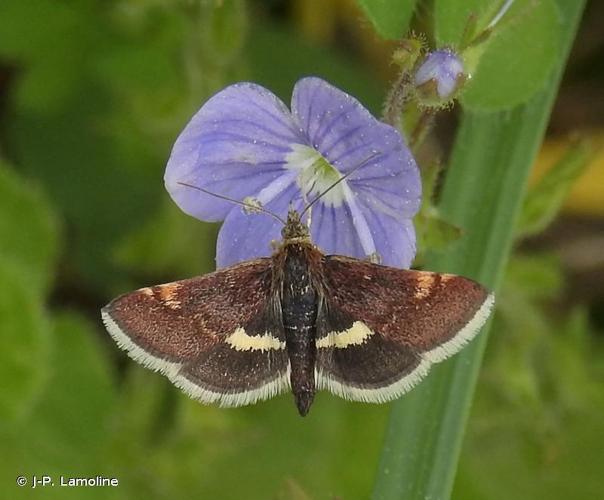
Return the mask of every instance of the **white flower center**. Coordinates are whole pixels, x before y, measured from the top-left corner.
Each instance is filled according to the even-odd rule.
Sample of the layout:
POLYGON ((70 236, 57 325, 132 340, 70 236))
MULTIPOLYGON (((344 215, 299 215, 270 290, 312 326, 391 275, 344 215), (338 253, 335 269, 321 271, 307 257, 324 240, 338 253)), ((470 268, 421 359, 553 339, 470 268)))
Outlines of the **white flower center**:
MULTIPOLYGON (((286 168, 299 172, 296 180, 300 189, 305 196, 308 203, 329 188, 342 177, 339 171, 328 162, 318 151, 311 147, 299 144, 291 145, 292 151, 286 155, 286 168)), ((345 198, 344 181, 334 187, 321 197, 321 202, 330 207, 339 207, 344 202, 345 198)))

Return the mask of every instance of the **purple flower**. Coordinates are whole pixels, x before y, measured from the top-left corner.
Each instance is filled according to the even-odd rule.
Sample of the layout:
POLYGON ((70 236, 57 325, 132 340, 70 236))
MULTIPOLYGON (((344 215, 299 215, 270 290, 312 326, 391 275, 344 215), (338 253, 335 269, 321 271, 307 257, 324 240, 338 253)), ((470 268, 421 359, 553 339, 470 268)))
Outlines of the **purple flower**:
POLYGON ((442 102, 447 101, 452 98, 455 92, 459 89, 465 78, 463 64, 458 55, 450 49, 442 49, 429 53, 426 57, 415 74, 414 82, 417 87, 428 86, 422 93, 433 100, 442 102), (428 95, 431 93, 437 95, 428 95))
POLYGON ((399 132, 392 127, 376 120, 356 99, 318 78, 310 77, 298 81, 293 92, 290 112, 280 99, 265 88, 251 83, 235 83, 216 94, 197 112, 176 141, 165 174, 165 185, 173 199, 183 211, 201 220, 214 221, 224 220, 217 242, 217 266, 221 267, 252 258, 271 255, 270 240, 280 240, 281 223, 269 216, 214 197, 179 183, 184 182, 224 196, 257 204, 284 218, 290 205, 298 211, 343 175, 364 164, 312 206, 311 235, 314 241, 325 253, 346 255, 362 258, 379 256, 381 263, 408 268, 415 254, 415 233, 411 219, 420 207, 421 186, 417 165, 399 132))

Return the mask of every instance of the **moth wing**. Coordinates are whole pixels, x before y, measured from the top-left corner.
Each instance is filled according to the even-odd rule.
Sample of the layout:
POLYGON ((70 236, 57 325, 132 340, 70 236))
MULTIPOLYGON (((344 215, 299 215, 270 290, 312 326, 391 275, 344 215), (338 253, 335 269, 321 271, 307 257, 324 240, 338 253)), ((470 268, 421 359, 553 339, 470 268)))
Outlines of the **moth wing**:
POLYGON ((408 391, 427 374, 430 366, 455 354, 478 333, 490 314, 494 298, 483 286, 469 279, 453 275, 392 268, 342 256, 326 256, 324 262, 324 276, 325 296, 318 318, 316 343, 317 347, 316 380, 319 389, 326 389, 343 398, 367 402, 385 402, 396 398, 408 391))
POLYGON ((258 259, 222 269, 207 275, 142 289, 120 296, 103 308, 102 317, 107 329, 119 346, 128 352, 129 356, 143 365, 165 375, 188 395, 204 403, 215 403, 221 406, 241 406, 271 397, 289 388, 289 367, 281 318, 271 292, 271 259, 258 259))

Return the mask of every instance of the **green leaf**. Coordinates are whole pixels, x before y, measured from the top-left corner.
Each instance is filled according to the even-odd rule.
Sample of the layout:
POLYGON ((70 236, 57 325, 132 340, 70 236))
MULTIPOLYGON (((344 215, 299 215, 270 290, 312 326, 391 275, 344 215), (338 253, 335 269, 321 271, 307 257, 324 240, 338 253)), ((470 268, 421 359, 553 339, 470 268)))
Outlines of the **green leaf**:
POLYGON ((52 278, 57 257, 58 235, 58 222, 48 201, 38 189, 28 185, 16 175, 8 165, 0 160, 0 242, 0 261, 11 264, 22 276, 23 282, 42 295, 49 285, 52 278))
POLYGON ((0 257, 0 332, 2 339, 2 349, 0 349, 0 379, 4 382, 0 393, 0 419, 3 423, 23 418, 31 411, 33 403, 39 396, 48 374, 49 360, 49 332, 37 290, 29 286, 20 273, 15 271, 11 262, 0 257))
MULTIPOLYGON (((550 352, 544 346, 548 344, 556 327, 544 310, 544 302, 554 300, 561 290, 563 281, 563 272, 558 258, 552 255, 543 254, 533 255, 520 255, 516 254, 511 259, 507 267, 504 279, 498 295, 498 307, 494 325, 492 338, 487 348, 492 354, 485 364, 484 380, 492 381, 491 394, 493 400, 499 399, 515 403, 518 413, 512 418, 521 418, 519 414, 525 415, 527 422, 531 422, 546 411, 542 387, 546 378, 539 368, 541 358, 546 358, 549 365, 550 352), (500 380, 506 380, 505 384, 501 384, 500 380)), ((496 416, 491 420, 499 420, 496 416)))
POLYGON ((536 185, 530 189, 524 202, 517 227, 518 237, 524 237, 540 233, 554 220, 574 183, 585 170, 594 156, 596 150, 588 139, 582 139, 571 146, 561 160, 548 170, 536 185))
POLYGON ((594 349, 593 336, 596 332, 590 331, 585 310, 575 309, 568 314, 561 310, 553 317, 549 303, 547 308, 541 307, 540 316, 544 323, 537 337, 530 340, 529 351, 523 356, 513 346, 527 335, 526 325, 515 325, 518 330, 514 338, 509 337, 516 332, 509 326, 494 329, 493 333, 499 336, 496 358, 491 357, 491 361, 506 359, 510 364, 499 366, 490 364, 478 387, 477 402, 472 412, 467 441, 463 451, 458 480, 455 485, 453 498, 470 499, 544 498, 558 500, 569 498, 599 498, 602 492, 601 471, 604 461, 601 453, 603 430, 601 415, 604 410, 604 399, 600 380, 593 374, 594 362, 602 353, 594 349), (536 381, 538 405, 527 405, 525 400, 510 392, 509 381, 517 376, 519 370, 532 373, 536 381))
POLYGON ((375 77, 367 73, 366 69, 356 61, 325 50, 320 46, 311 44, 306 40, 270 23, 256 23, 247 44, 247 57, 250 65, 248 78, 270 89, 286 103, 290 101, 292 89, 295 83, 302 75, 309 74, 320 76, 359 99, 366 107, 376 113, 381 111, 384 87, 375 77), (292 60, 292 53, 297 56, 292 60))
POLYGON ((242 0, 223 0, 218 2, 216 8, 211 11, 207 14, 209 27, 203 35, 207 36, 206 50, 213 50, 216 60, 224 64, 225 60, 238 56, 247 38, 247 32, 248 16, 246 10, 246 3, 242 0))
MULTIPOLYGON (((287 395, 263 404, 239 410, 236 415, 229 416, 233 421, 228 428, 216 433, 219 438, 212 441, 213 456, 208 457, 219 471, 240 468, 247 473, 235 484, 225 484, 223 477, 208 477, 207 498, 241 498, 253 496, 248 492, 255 491, 255 498, 274 498, 283 487, 284 480, 291 477, 310 498, 322 498, 326 495, 343 498, 368 498, 370 493, 371 470, 366 467, 366 463, 375 463, 386 415, 384 407, 372 405, 357 405, 338 400, 325 393, 317 398, 308 419, 301 420, 292 407, 291 395, 287 395), (261 476, 264 480, 259 484, 257 478, 261 476), (317 469, 316 463, 322 463, 321 468, 317 469)), ((196 420, 191 420, 187 426, 190 439, 201 439, 206 433, 196 420)), ((190 407, 189 411, 199 416, 208 412, 196 407, 190 407)), ((225 419, 215 412, 215 419, 225 419)))
POLYGON ((168 5, 155 2, 120 2, 110 5, 99 17, 96 0, 87 0, 66 6, 49 0, 7 0, 0 3, 0 54, 21 69, 10 96, 11 119, 5 127, 7 154, 15 166, 42 185, 49 197, 60 210, 70 231, 65 260, 70 264, 63 268, 64 288, 82 288, 104 290, 116 289, 123 276, 111 258, 114 246, 153 217, 158 199, 169 199, 160 181, 174 136, 205 99, 240 71, 237 56, 245 35, 246 9, 239 9, 241 1, 231 0, 217 8, 214 2, 172 2, 168 5))
MULTIPOLYGON (((554 0, 517 0, 495 28, 491 36, 484 42, 463 52, 466 69, 471 75, 471 80, 466 84, 462 97, 463 106, 476 111, 490 111, 508 109, 524 102, 546 85, 558 56, 560 15, 554 0)), ((491 0, 474 0, 470 2, 459 0, 439 0, 436 5, 435 18, 437 37, 440 44, 457 46, 460 42, 469 16, 475 12, 478 16, 480 29, 484 29, 490 21, 494 11, 493 6, 498 6, 502 2, 491 0)))
POLYGON ((133 365, 127 375, 115 417, 115 437, 112 446, 112 462, 128 479, 129 487, 146 495, 159 491, 173 491, 177 497, 224 498, 277 498, 285 490, 292 495, 304 492, 311 498, 322 498, 326 492, 344 498, 365 498, 369 496, 372 472, 365 464, 376 461, 386 416, 386 407, 376 405, 357 405, 334 398, 327 394, 319 394, 309 418, 302 420, 296 412, 290 395, 283 395, 261 404, 229 410, 203 405, 186 397, 163 377, 133 365), (241 470, 246 472, 236 481, 224 481, 229 474, 215 472, 241 470), (322 466, 318 471, 315 464, 320 462, 322 466))
MULTIPOLYGON (((0 437, 4 445, 0 460, 0 467, 5 473, 6 477, 24 475, 31 481, 31 475, 50 475, 57 484, 61 475, 79 477, 94 477, 98 475, 123 479, 122 470, 116 470, 107 459, 106 446, 112 431, 111 418, 115 409, 115 392, 105 352, 97 337, 98 333, 90 323, 75 313, 62 313, 55 319, 52 331, 53 348, 48 361, 48 376, 45 385, 27 418, 12 425, 0 428, 0 437)), ((31 483, 24 488, 16 489, 13 483, 3 482, 0 486, 0 498, 30 498, 31 483)), ((45 491, 45 498, 66 498, 66 491, 57 485, 45 491)), ((86 498, 108 498, 104 488, 94 488, 86 494, 86 498)), ((12 373, 9 385, 18 386, 22 376, 17 377, 12 373)), ((110 494, 110 498, 122 498, 118 495, 110 494)))
POLYGON ((109 418, 113 413, 115 400, 114 383, 104 346, 99 342, 98 333, 87 320, 74 313, 62 313, 55 319, 53 333, 53 354, 51 359, 52 373, 43 396, 36 407, 36 414, 44 417, 33 416, 32 433, 31 440, 38 443, 40 455, 46 450, 51 458, 55 452, 52 448, 58 443, 62 443, 61 448, 65 454, 69 449, 73 459, 78 460, 80 465, 84 465, 86 461, 85 453, 92 459, 102 446, 109 432, 109 418), (55 444, 45 442, 51 436, 55 444), (35 438, 39 432, 39 439, 35 438))
POLYGON ((3 0, 0 4, 0 55, 3 59, 27 66, 26 70, 21 73, 18 84, 27 88, 31 104, 42 107, 58 109, 63 101, 74 91, 80 69, 88 53, 84 44, 73 44, 74 40, 81 39, 81 33, 90 30, 90 25, 82 20, 81 13, 86 10, 85 1, 69 5, 48 0, 3 0))
POLYGON ((522 255, 517 253, 510 261, 506 269, 506 279, 503 286, 509 287, 508 294, 521 301, 551 299, 558 295, 563 287, 563 274, 559 258, 555 255, 541 254, 522 255))
POLYGON ((184 277, 213 271, 215 267, 213 257, 215 252, 216 226, 203 223, 182 213, 170 199, 163 203, 153 220, 142 226, 139 230, 132 232, 115 248, 115 259, 119 264, 140 275, 151 274, 158 276, 180 276, 184 277))
POLYGON ((400 39, 407 31, 417 0, 357 0, 357 2, 371 21, 377 31, 383 38, 390 39, 400 39))
MULTIPOLYGON (((433 270, 453 272, 471 277, 492 288, 497 287, 512 245, 515 219, 518 214, 531 165, 542 139, 551 107, 584 3, 560 1, 559 6, 565 13, 560 33, 564 42, 557 58, 558 65, 546 88, 526 104, 506 113, 464 113, 458 133, 439 208, 455 224, 465 229, 464 236, 447 255, 433 255, 426 267, 433 270)), ((394 403, 378 473, 374 494, 376 499, 399 499, 449 498, 452 488, 465 425, 487 337, 484 331, 477 339, 451 360, 433 367, 429 378, 400 400, 394 403)))
POLYGON ((438 210, 434 207, 430 207, 430 209, 424 212, 419 214, 415 220, 416 228, 419 238, 418 248, 422 249, 428 249, 432 251, 444 251, 462 236, 462 230, 458 227, 448 222, 442 218, 438 210))
POLYGON ((434 5, 434 34, 438 47, 445 45, 458 46, 460 45, 465 31, 470 22, 471 16, 478 16, 484 8, 485 0, 435 0, 434 5))
MULTIPOLYGON (((526 431, 519 431, 517 426, 523 423, 509 417, 507 425, 503 424, 489 432, 475 433, 460 471, 460 481, 455 487, 453 498, 460 500, 488 499, 495 500, 546 498, 550 500, 564 500, 571 498, 591 499, 602 497, 601 471, 604 464, 601 451, 603 442, 599 438, 604 432, 604 423, 601 417, 604 407, 601 397, 591 403, 589 411, 571 414, 562 419, 562 429, 555 433, 550 433, 539 442, 526 431)), ((500 402, 498 410, 509 416, 510 412, 504 408, 500 402)))
POLYGON ((442 173, 442 169, 439 163, 426 165, 422 170, 422 200, 420 210, 415 219, 415 223, 418 240, 418 253, 415 260, 415 265, 423 265, 423 260, 427 249, 434 251, 443 251, 452 243, 460 238, 462 233, 461 229, 445 220, 441 215, 438 209, 433 203, 438 182, 442 173))
MULTIPOLYGON (((63 270, 74 280, 101 285, 111 280, 112 270, 107 260, 107 247, 126 230, 127 226, 133 227, 149 213, 148 204, 153 192, 159 192, 160 184, 155 188, 149 184, 153 174, 149 142, 135 153, 125 155, 103 130, 102 124, 115 112, 108 91, 97 74, 99 54, 108 49, 112 39, 107 26, 94 12, 91 1, 79 2, 69 7, 47 0, 34 0, 23 2, 10 0, 1 3, 13 16, 7 20, 0 17, 0 33, 5 23, 21 26, 21 30, 10 27, 3 36, 10 37, 6 58, 15 59, 26 69, 13 90, 10 105, 13 115, 6 128, 9 146, 8 154, 13 164, 43 187, 51 200, 62 212, 70 229, 71 243, 66 247, 69 264, 63 270), (23 35, 33 29, 32 38, 23 35), (146 170, 139 166, 144 162, 146 170)), ((119 131, 124 135, 133 136, 133 129, 119 131)))
POLYGON ((287 479, 282 489, 278 492, 277 496, 277 500, 313 500, 296 481, 292 479, 287 479))

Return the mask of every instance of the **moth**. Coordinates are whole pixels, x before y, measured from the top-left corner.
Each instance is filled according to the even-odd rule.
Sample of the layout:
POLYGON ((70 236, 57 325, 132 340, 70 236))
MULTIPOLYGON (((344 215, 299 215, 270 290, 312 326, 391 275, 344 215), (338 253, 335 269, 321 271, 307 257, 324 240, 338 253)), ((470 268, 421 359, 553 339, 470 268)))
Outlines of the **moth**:
POLYGON ((425 377, 431 365, 449 357, 458 351, 477 334, 489 315, 495 297, 475 281, 455 275, 393 268, 349 257, 325 254, 312 243, 309 230, 296 210, 290 210, 282 232, 282 239, 271 257, 246 261, 199 277, 140 289, 117 298, 102 309, 102 317, 108 331, 129 356, 143 365, 163 374, 192 398, 226 407, 248 405, 291 389, 300 416, 308 413, 317 390, 326 390, 346 399, 365 402, 382 403, 398 398, 425 377))

